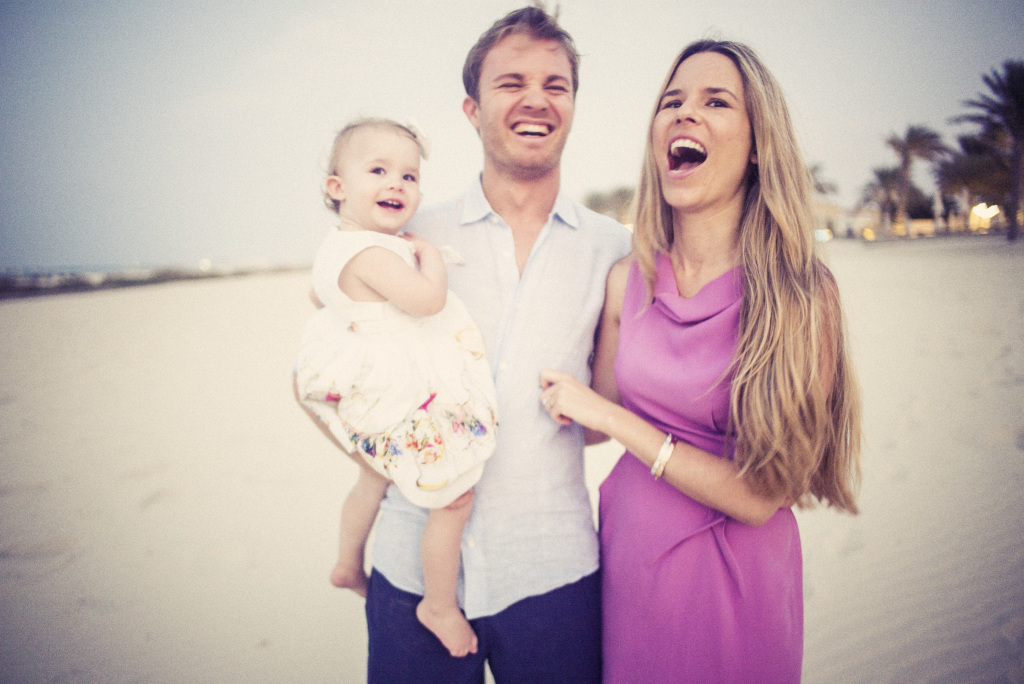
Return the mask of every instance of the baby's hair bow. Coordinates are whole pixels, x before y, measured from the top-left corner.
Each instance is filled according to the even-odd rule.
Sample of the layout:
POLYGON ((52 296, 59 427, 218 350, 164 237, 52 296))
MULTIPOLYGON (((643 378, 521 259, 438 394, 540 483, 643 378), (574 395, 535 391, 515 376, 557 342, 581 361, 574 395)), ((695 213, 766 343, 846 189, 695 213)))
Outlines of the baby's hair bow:
POLYGON ((430 149, 430 141, 417 124, 416 120, 410 119, 405 125, 405 126, 413 136, 420 150, 421 155, 424 160, 429 159, 430 149))

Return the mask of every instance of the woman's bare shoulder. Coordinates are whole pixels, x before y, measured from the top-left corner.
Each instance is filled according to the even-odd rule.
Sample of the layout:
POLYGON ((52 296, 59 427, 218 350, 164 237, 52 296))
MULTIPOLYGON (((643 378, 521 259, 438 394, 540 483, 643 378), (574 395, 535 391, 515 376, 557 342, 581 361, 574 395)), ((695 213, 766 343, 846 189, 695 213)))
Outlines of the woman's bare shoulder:
POLYGON ((634 262, 632 255, 627 255, 614 264, 610 270, 606 280, 605 303, 605 313, 613 314, 617 317, 623 305, 629 272, 634 262))
POLYGON ((630 254, 622 258, 613 265, 609 272, 608 279, 608 286, 616 285, 624 289, 629 272, 635 262, 634 256, 630 254))

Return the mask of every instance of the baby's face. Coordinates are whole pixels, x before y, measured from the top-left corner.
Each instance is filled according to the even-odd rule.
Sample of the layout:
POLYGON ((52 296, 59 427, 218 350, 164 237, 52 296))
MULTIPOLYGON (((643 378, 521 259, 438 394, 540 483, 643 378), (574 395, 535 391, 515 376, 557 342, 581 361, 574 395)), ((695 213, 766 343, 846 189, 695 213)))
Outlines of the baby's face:
POLYGON ((342 151, 338 169, 339 214, 343 221, 347 221, 362 229, 393 234, 399 232, 417 210, 421 197, 419 185, 420 157, 419 147, 411 138, 388 126, 368 126, 354 130, 342 151))

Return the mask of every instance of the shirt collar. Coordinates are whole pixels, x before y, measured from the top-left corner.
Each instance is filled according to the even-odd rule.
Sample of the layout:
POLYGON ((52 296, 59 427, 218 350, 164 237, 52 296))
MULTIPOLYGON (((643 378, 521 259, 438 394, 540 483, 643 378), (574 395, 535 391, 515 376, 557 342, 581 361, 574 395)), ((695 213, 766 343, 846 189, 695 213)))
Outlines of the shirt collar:
MULTIPOLYGON (((498 216, 490 206, 483 192, 480 174, 471 186, 465 196, 460 224, 467 225, 485 220, 492 216, 498 216)), ((580 223, 580 219, 576 205, 563 191, 559 190, 549 219, 556 218, 569 227, 578 228, 580 223)))

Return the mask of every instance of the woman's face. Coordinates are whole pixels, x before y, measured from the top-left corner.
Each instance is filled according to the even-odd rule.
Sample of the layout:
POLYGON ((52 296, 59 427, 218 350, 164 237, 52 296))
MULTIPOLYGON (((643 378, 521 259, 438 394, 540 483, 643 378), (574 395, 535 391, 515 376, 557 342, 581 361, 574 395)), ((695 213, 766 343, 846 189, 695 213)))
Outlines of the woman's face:
POLYGON ((731 59, 719 53, 703 52, 689 57, 680 64, 660 99, 651 132, 653 151, 660 174, 664 198, 678 216, 713 216, 726 211, 736 213, 736 223, 742 210, 747 171, 750 163, 756 163, 756 152, 752 152, 752 135, 740 73, 731 59))

